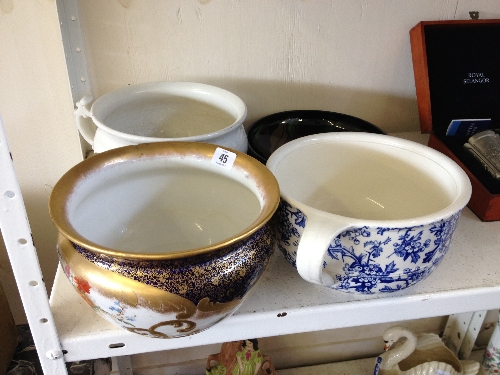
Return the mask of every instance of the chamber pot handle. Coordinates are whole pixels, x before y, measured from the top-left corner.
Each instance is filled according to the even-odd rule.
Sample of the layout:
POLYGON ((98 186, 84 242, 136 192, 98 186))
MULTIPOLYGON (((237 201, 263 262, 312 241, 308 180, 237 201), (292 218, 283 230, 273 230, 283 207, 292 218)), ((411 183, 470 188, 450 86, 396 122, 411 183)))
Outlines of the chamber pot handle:
POLYGON ((90 107, 90 103, 93 101, 93 97, 90 95, 86 95, 76 103, 75 115, 77 128, 84 139, 93 147, 95 134, 97 127, 93 121, 91 112, 90 107))
MULTIPOLYGON (((350 219, 338 215, 334 215, 324 212, 314 210, 314 213, 309 212, 304 230, 301 236, 297 250, 296 265, 298 272, 302 278, 315 284, 324 285, 330 287, 334 286, 336 282, 333 277, 323 271, 324 256, 327 252, 330 245, 336 237, 345 231, 353 228, 354 226, 350 219)), ((344 264, 342 259, 334 260, 334 272, 341 275, 344 264)))

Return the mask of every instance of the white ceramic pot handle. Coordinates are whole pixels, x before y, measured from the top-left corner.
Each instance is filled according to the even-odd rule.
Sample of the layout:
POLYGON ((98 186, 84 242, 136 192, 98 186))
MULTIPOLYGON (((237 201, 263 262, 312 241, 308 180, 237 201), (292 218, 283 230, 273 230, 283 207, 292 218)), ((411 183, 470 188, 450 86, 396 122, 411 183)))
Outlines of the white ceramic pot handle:
POLYGON ((93 100, 93 96, 87 95, 89 96, 85 96, 76 103, 76 107, 75 114, 77 127, 79 131, 82 136, 89 144, 93 146, 96 128, 92 120, 92 117, 89 105, 93 100))
MULTIPOLYGON (((306 215, 308 218, 297 249, 296 264, 298 272, 302 278, 310 282, 321 285, 330 286, 335 285, 335 280, 329 275, 323 272, 323 260, 330 244, 339 234, 354 226, 347 218, 322 212, 315 212, 314 214, 306 215)), ((339 260, 339 274, 342 270, 343 264, 342 260, 339 260)))

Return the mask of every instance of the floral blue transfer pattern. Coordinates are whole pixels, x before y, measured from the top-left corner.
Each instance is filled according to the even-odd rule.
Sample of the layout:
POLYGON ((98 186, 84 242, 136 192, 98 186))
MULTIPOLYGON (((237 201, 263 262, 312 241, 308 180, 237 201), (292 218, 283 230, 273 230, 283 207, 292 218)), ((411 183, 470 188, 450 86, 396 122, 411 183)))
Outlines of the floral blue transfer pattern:
MULTIPOLYGON (((343 262, 342 273, 331 275, 335 280, 334 289, 360 294, 389 293, 400 290, 412 285, 428 276, 432 271, 442 260, 447 251, 460 214, 459 212, 448 219, 426 225, 403 228, 369 227, 365 226, 344 231, 332 241, 324 258, 324 268, 327 273, 329 266, 335 262, 343 262)), ((293 207, 287 202, 282 199, 277 213, 278 227, 278 247, 292 265, 296 267, 295 263, 299 241, 307 222, 307 217, 298 209, 293 207)))

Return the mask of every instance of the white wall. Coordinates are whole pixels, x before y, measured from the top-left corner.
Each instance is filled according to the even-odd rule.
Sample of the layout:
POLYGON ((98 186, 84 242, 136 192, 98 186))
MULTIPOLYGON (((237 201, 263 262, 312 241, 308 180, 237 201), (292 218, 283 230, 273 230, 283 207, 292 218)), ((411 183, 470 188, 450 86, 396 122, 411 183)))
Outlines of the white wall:
MULTIPOLYGON (((30 222, 35 245, 37 249, 46 285, 51 288, 57 264, 57 256, 55 248, 56 231, 49 217, 47 203, 51 188, 62 174, 81 159, 78 136, 74 123, 71 99, 55 4, 54 0, 0 0, 0 109, 30 222)), ((19 298, 8 259, 5 252, 3 240, 0 240, 0 278, 5 290, 17 324, 26 322, 23 308, 19 298)))
POLYGON ((190 0, 110 1, 88 0, 80 4, 81 23, 85 33, 86 54, 91 64, 91 76, 96 97, 112 89, 139 82, 159 80, 188 80, 214 84, 230 90, 243 98, 249 109, 247 125, 266 114, 289 109, 322 109, 347 113, 368 120, 389 132, 419 129, 408 31, 421 20, 468 19, 470 10, 478 10, 482 18, 500 18, 500 6, 497 0, 462 0, 446 1, 424 0, 272 0, 249 1, 233 0, 190 0))
MULTIPOLYGON (((115 88, 140 82, 159 80, 197 81, 221 86, 239 95, 248 105, 247 125, 266 114, 289 109, 321 109, 346 113, 372 122, 388 132, 419 130, 408 31, 420 20, 469 19, 468 11, 480 11, 480 18, 500 18, 500 2, 496 0, 200 0, 80 0, 78 4, 85 38, 84 50, 89 62, 90 80, 95 98, 115 88)), ((0 0, 0 113, 3 117, 46 282, 50 288, 57 262, 54 246, 55 231, 48 215, 47 202, 51 187, 68 168, 81 160, 78 135, 75 129, 72 103, 54 0, 0 0)), ((0 276, 18 324, 25 321, 4 248, 0 248, 0 276)), ((298 338, 281 338, 276 340, 275 353, 290 354, 289 347, 295 345, 295 352, 304 349, 294 343, 298 338)), ((442 319, 417 323, 417 329, 441 329, 442 319)), ((307 342, 317 340, 323 349, 325 345, 320 333, 316 336, 302 336, 307 342)), ((203 349, 198 356, 187 356, 187 361, 205 356, 203 349)), ((315 362, 331 358, 326 355, 315 357, 315 362)), ((134 358, 139 365, 144 359, 134 358)))

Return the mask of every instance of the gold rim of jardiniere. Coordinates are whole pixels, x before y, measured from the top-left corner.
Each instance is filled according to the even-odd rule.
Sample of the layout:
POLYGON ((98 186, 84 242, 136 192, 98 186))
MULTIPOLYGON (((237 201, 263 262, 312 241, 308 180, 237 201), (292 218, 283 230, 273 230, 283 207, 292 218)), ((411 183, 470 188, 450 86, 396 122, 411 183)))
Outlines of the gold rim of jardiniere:
POLYGON ((246 239, 257 231, 271 219, 278 206, 280 199, 279 185, 276 179, 266 166, 255 159, 241 152, 225 147, 229 151, 233 152, 237 155, 232 168, 239 168, 254 179, 257 188, 262 194, 263 199, 260 214, 247 228, 224 240, 208 246, 179 251, 160 254, 156 253, 141 253, 127 252, 99 245, 87 239, 78 233, 68 220, 67 211, 67 203, 68 199, 74 191, 76 186, 90 174, 107 166, 135 160, 145 157, 165 156, 188 157, 195 157, 210 163, 215 151, 218 146, 209 144, 194 142, 165 142, 147 143, 119 148, 96 154, 76 165, 64 174, 56 184, 53 189, 49 199, 49 210, 51 218, 59 232, 72 242, 89 250, 114 257, 143 260, 161 260, 185 258, 218 250, 246 239))

